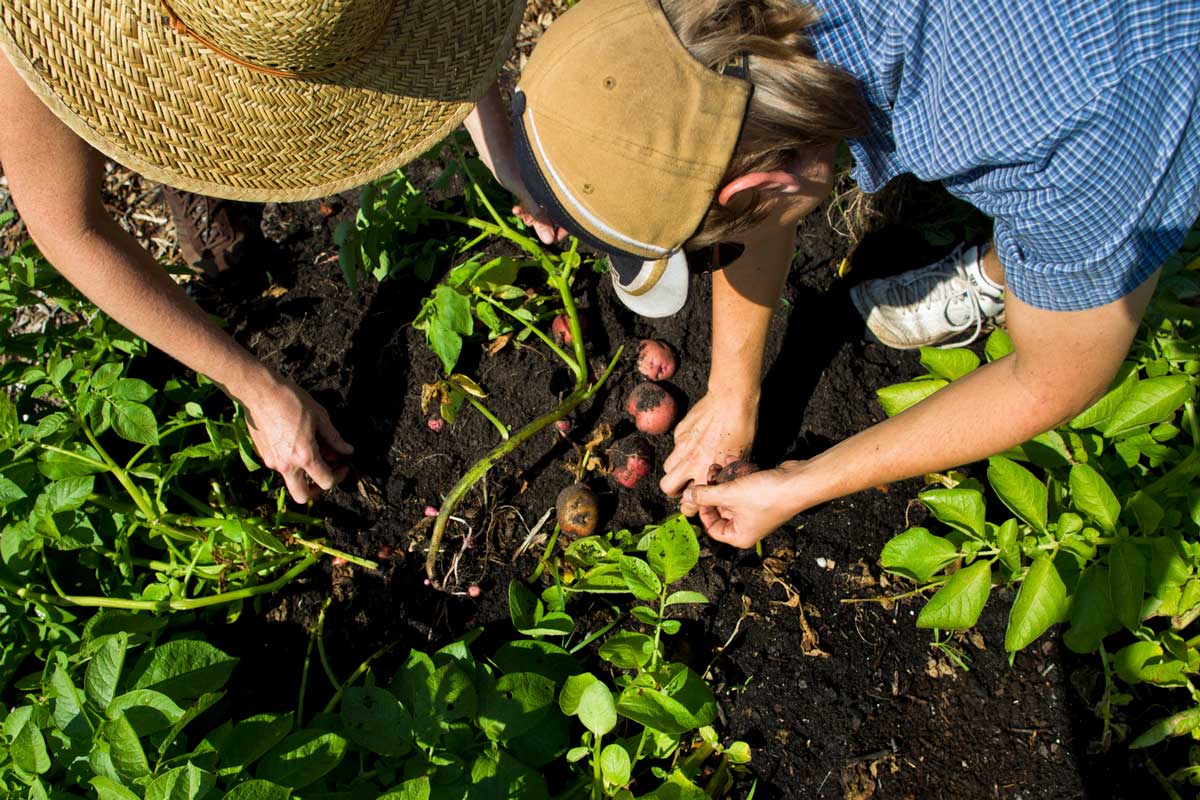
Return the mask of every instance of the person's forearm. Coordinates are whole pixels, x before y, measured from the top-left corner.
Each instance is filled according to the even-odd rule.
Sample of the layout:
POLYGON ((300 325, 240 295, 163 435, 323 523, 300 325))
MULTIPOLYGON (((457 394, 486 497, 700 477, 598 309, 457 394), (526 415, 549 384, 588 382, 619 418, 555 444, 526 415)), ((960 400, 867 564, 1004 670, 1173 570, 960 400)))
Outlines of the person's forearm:
POLYGON ((274 381, 274 374, 218 327, 186 294, 137 242, 108 217, 95 220, 78 236, 69 240, 44 237, 39 243, 47 259, 73 284, 99 307, 127 328, 191 368, 208 376, 236 398, 250 403, 274 381))
POLYGON ((712 348, 708 392, 723 392, 757 400, 760 390, 765 347, 770 322, 778 303, 794 251, 794 228, 781 228, 748 244, 743 254, 735 261, 712 275, 712 348))
POLYGON ((480 159, 493 175, 502 180, 503 176, 497 174, 497 155, 509 152, 512 148, 512 135, 506 109, 500 95, 498 83, 494 85, 481 97, 476 106, 464 121, 464 126, 468 132, 477 151, 480 159))
POLYGON ((896 417, 884 421, 836 445, 798 467, 794 478, 796 511, 875 486, 970 463, 1014 447, 1078 414, 1093 398, 1090 386, 1052 391, 1052 387, 1037 387, 1034 380, 1020 375, 1016 358, 1010 356, 969 374, 896 417))

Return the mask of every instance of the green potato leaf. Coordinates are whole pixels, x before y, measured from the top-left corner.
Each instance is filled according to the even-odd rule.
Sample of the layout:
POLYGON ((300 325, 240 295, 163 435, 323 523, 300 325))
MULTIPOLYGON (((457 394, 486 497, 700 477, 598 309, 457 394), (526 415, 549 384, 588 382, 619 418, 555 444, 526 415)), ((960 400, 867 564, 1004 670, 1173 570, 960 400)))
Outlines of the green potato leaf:
POLYGON ((974 626, 988 599, 991 587, 991 566, 989 562, 980 560, 954 573, 925 606, 918 617, 917 626, 923 628, 936 628, 946 630, 964 630, 974 626))
POLYGON ((1143 601, 1146 570, 1145 558, 1136 543, 1128 538, 1122 538, 1110 548, 1108 560, 1109 592, 1114 614, 1121 624, 1131 631, 1137 631, 1140 627, 1140 613, 1143 601))
POLYGON ((881 554, 881 564, 885 570, 911 578, 922 583, 926 582, 937 572, 958 557, 958 549, 947 539, 933 535, 927 529, 918 527, 904 532, 894 537, 886 543, 881 554))
POLYGON ((1063 636, 1064 643, 1075 653, 1088 653, 1096 651, 1104 638, 1120 630, 1122 626, 1114 611, 1109 591, 1109 580, 1108 569, 1102 564, 1092 564, 1082 574, 1071 599, 1070 626, 1063 636))
POLYGON ((158 445, 158 426, 154 415, 150 408, 142 404, 126 400, 113 400, 112 405, 113 413, 112 424, 113 430, 123 438, 136 443, 150 445, 158 445))
POLYGON ((1067 610, 1067 598, 1066 587, 1058 573, 1051 558, 1043 555, 1033 560, 1011 609, 1005 639, 1005 649, 1010 652, 1022 650, 1040 636, 1053 624, 1061 619, 1067 610))
POLYGON ((224 686, 238 661, 207 642, 196 640, 173 640, 159 645, 143 655, 132 670, 129 680, 131 689, 153 689, 166 695, 176 702, 186 702, 224 686))
POLYGON ((676 514, 654 530, 647 548, 647 559, 652 568, 662 577, 663 582, 670 584, 687 575, 695 566, 699 558, 699 545, 694 529, 684 516, 676 514))
POLYGON ((1170 419, 1178 408, 1194 396, 1194 387, 1189 377, 1182 374, 1144 379, 1137 384, 1114 410, 1102 429, 1106 437, 1112 438, 1139 428, 1170 419))
POLYGON ((1040 533, 1047 533, 1048 509, 1048 490, 1046 484, 1038 480, 1030 471, 1007 458, 997 456, 990 458, 987 473, 988 479, 993 489, 1003 502, 1013 513, 1040 533))
POLYGON ((982 492, 976 489, 956 488, 952 489, 933 489, 922 492, 917 496, 931 511, 937 519, 972 538, 983 540, 985 532, 985 507, 982 492))
POLYGON ((335 733, 316 730, 303 730, 288 737, 269 752, 259 763, 256 772, 258 778, 295 789, 299 789, 314 783, 337 767, 345 755, 348 744, 347 740, 335 733))
POLYGON ((662 591, 662 583, 652 567, 645 561, 639 558, 631 556, 622 556, 619 563, 621 574, 629 590, 638 600, 649 601, 658 599, 662 591))
POLYGON ((892 417, 913 406, 948 385, 948 381, 940 379, 914 381, 889 386, 876 390, 877 397, 887 416, 892 417))
POLYGON ((598 651, 601 658, 621 669, 640 669, 650 662, 654 653, 654 641, 652 637, 641 633, 628 631, 619 631, 608 638, 598 651))
POLYGON ((1115 531, 1120 511, 1120 503, 1103 476, 1092 467, 1086 464, 1075 464, 1070 471, 1069 484, 1071 492, 1071 502, 1073 507, 1093 520, 1105 531, 1111 533, 1115 531))
POLYGON ((921 347, 920 352, 920 362, 931 374, 946 381, 954 381, 970 373, 980 366, 980 359, 975 353, 965 348, 947 349, 932 347, 921 347))

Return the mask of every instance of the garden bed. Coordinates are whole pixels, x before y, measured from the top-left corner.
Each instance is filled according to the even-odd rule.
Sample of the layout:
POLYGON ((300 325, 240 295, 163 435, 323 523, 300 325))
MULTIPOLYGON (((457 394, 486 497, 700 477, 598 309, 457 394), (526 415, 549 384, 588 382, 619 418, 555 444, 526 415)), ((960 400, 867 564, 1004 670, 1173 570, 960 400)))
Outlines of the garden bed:
MULTIPOLYGON (((700 671, 710 664, 726 734, 751 743, 758 797, 1112 797, 1114 779, 1136 787, 1138 776, 1088 753, 1097 725, 1072 688, 1071 672, 1085 668, 1051 637, 1018 654, 1010 669, 1003 646, 1008 589, 984 611, 976 633, 955 640, 971 669, 960 670, 913 625, 920 599, 892 604, 842 602, 889 593, 877 562, 882 544, 926 512, 913 502, 921 482, 911 481, 850 496, 807 512, 765 541, 762 557, 709 542, 688 585, 714 602, 691 613, 673 656, 700 671)), ((385 643, 397 642, 396 660, 411 646, 443 645, 472 628, 508 619, 507 582, 533 572, 542 546, 513 555, 572 478, 564 464, 574 450, 552 430, 544 431, 499 465, 464 501, 443 545, 449 553, 460 547, 469 524, 475 546, 462 554, 451 591, 480 586, 478 600, 435 591, 422 583, 430 520, 425 516, 470 465, 498 443, 497 429, 471 409, 438 434, 428 428, 420 404, 421 385, 441 377, 441 365, 412 323, 430 286, 409 276, 349 289, 338 267, 333 229, 356 211, 356 196, 246 211, 261 222, 264 236, 252 265, 196 288, 196 295, 252 352, 311 391, 330 411, 341 433, 356 447, 350 477, 313 506, 310 513, 326 518, 332 545, 383 562, 378 572, 324 562, 235 626, 213 631, 214 641, 245 659, 238 671, 258 703, 291 708, 315 610, 333 592, 325 635, 336 670, 344 674, 385 643)), ((815 453, 883 418, 874 390, 920 373, 916 356, 866 343, 837 268, 850 244, 830 227, 824 207, 800 230, 798 256, 772 327, 756 460, 764 465, 815 453)), ((709 355, 709 290, 700 278, 683 313, 661 322, 636 318, 618 304, 604 276, 582 271, 575 292, 593 319, 588 353, 598 364, 644 336, 665 339, 681 353, 681 371, 668 383, 684 409, 703 395, 709 355)), ((551 408, 572 390, 566 371, 539 346, 508 346, 491 357, 465 355, 459 369, 479 380, 494 414, 516 427, 551 408)), ((949 236, 972 233, 975 221, 926 188, 909 187, 924 215, 898 218, 856 248, 853 276, 909 268, 938 253, 927 236, 930 218, 952 219, 949 236)), ((605 528, 637 527, 661 520, 675 508, 651 480, 631 492, 595 475, 605 528)), ((618 437, 633 430, 621 400, 639 379, 628 351, 608 384, 574 415, 572 437, 581 443, 600 422, 610 424, 618 437)), ((669 436, 655 440, 659 464, 670 451, 669 436)))

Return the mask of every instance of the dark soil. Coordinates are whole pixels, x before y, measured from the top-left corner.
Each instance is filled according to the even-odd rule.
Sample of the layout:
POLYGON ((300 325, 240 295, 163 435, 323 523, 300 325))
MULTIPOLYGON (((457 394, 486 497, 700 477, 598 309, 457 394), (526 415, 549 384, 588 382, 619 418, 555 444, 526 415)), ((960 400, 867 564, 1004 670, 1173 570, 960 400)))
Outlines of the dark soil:
MULTIPOLYGON (((764 542, 764 557, 714 544, 707 546, 691 586, 713 599, 673 640, 680 656, 702 669, 712 661, 726 735, 752 744, 758 798, 1051 798, 1132 796, 1141 783, 1120 749, 1107 756, 1088 755, 1099 725, 1075 697, 1067 671, 1091 669, 1092 661, 1066 661, 1057 638, 1044 638, 1009 665, 1001 643, 1012 592, 997 591, 981 618, 978 636, 951 642, 969 659, 970 671, 957 670, 914 623, 921 601, 844 603, 845 599, 898 593, 905 588, 882 579, 876 561, 884 541, 924 515, 912 502, 921 483, 912 480, 851 496, 808 511, 764 542)), ((330 234, 338 219, 353 213, 355 200, 337 197, 334 216, 321 216, 316 202, 245 210, 264 230, 258 269, 247 267, 196 290, 204 305, 227 320, 233 336, 326 404, 344 437, 356 446, 351 477, 315 505, 337 546, 385 562, 379 573, 323 564, 256 614, 214 633, 245 658, 241 670, 272 675, 255 700, 291 708, 314 610, 331 590, 335 597, 325 635, 336 671, 345 674, 380 646, 395 644, 391 664, 413 646, 427 649, 489 622, 502 636, 507 620, 506 583, 534 567, 541 545, 514 561, 512 554, 572 479, 564 465, 574 451, 556 432, 546 430, 496 469, 460 508, 464 521, 449 528, 441 569, 462 552, 450 589, 483 588, 478 600, 436 592, 422 585, 428 526, 424 506, 436 506, 467 467, 499 441, 496 430, 473 410, 438 434, 427 428, 419 403, 421 384, 439 378, 440 366, 411 322, 430 286, 403 279, 349 290, 340 275, 330 234)), ((906 270, 940 254, 920 232, 940 208, 954 224, 950 235, 980 236, 979 223, 924 187, 908 187, 907 208, 921 209, 859 245, 849 281, 834 274, 850 243, 829 229, 823 208, 800 231, 801 249, 772 328, 756 462, 764 467, 816 453, 883 418, 873 390, 918 374, 917 356, 864 343, 862 326, 848 300, 848 285, 866 275, 906 270)), ((580 275, 582 302, 593 316, 590 353, 605 359, 622 343, 627 351, 608 386, 575 416, 572 438, 581 442, 598 423, 609 423, 618 438, 632 432, 623 399, 640 379, 634 366, 638 338, 662 338, 681 355, 679 371, 668 384, 684 412, 704 391, 709 353, 709 284, 697 278, 686 310, 665 321, 638 320, 618 304, 604 276, 580 275)), ((469 346, 458 369, 478 379, 495 414, 516 427, 553 407, 570 389, 565 371, 541 346, 508 347, 490 359, 469 346)), ((651 479, 632 492, 596 475, 588 480, 600 497, 602 522, 630 528, 658 521, 676 508, 651 479)), ((669 436, 654 439, 660 464, 670 451, 669 436)))

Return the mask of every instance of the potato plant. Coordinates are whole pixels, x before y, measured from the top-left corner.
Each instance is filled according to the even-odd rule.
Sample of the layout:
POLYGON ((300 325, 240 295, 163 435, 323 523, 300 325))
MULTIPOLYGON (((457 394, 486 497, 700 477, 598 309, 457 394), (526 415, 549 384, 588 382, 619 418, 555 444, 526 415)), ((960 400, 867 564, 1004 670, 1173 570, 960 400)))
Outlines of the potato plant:
POLYGON ((23 660, 72 635, 72 624, 98 608, 184 612, 223 604, 235 616, 243 601, 278 587, 314 563, 320 553, 345 556, 365 566, 372 563, 335 551, 306 536, 321 521, 284 509, 282 493, 263 478, 234 493, 233 484, 245 484, 246 470, 259 470, 243 420, 210 414, 220 405, 215 386, 203 379, 171 379, 158 388, 128 373, 146 344, 106 319, 64 285, 30 245, 4 261, 0 304, 10 325, 40 310, 51 315, 44 326, 0 341, 0 376, 9 392, 0 395, 0 628, 7 633, 0 645, 0 689, 7 684, 23 660))
POLYGON ((697 566, 700 547, 693 526, 679 514, 635 536, 627 531, 576 539, 566 548, 564 574, 537 597, 522 582, 511 583, 509 595, 513 626, 526 635, 548 638, 567 638, 576 633, 577 624, 567 611, 570 600, 578 595, 631 596, 640 603, 628 610, 633 625, 618 627, 625 615, 585 637, 570 653, 600 641, 597 653, 608 669, 575 673, 561 686, 557 702, 563 713, 579 719, 578 743, 566 753, 567 761, 580 765, 580 796, 629 800, 636 797, 699 799, 724 796, 732 785, 733 773, 750 760, 750 749, 743 741, 721 746, 712 725, 716 717, 716 702, 704 677, 685 664, 670 660, 663 638, 680 632, 682 622, 669 616, 670 608, 709 601, 697 592, 673 588, 697 566), (713 771, 702 780, 706 765, 713 771))
POLYGON ((371 668, 378 652, 343 679, 332 672, 323 653, 323 610, 312 634, 334 694, 322 709, 306 713, 304 684, 294 711, 281 712, 231 706, 226 697, 239 660, 197 637, 169 632, 166 618, 120 610, 102 609, 75 636, 50 647, 41 665, 17 682, 12 705, 0 704, 0 793, 41 798, 88 795, 107 800, 313 798, 333 795, 418 800, 634 797, 707 799, 727 795, 733 772, 750 759, 749 746, 739 741, 723 747, 713 726, 715 702, 703 679, 688 667, 668 660, 659 639, 680 629, 666 612, 677 605, 707 601, 697 593, 670 589, 694 567, 699 547, 691 526, 678 517, 646 530, 636 543, 628 532, 581 541, 567 556, 579 569, 573 587, 551 586, 552 606, 574 592, 626 593, 650 604, 635 606, 632 617, 655 634, 604 627, 571 645, 575 622, 562 610, 549 610, 521 583, 510 589, 513 622, 523 635, 508 637, 484 660, 471 653, 479 630, 432 653, 414 649, 387 681, 371 668), (597 652, 605 670, 586 649, 607 635, 597 652))
MULTIPOLYGON (((892 538, 882 550, 881 566, 918 583, 914 595, 936 590, 919 615, 916 625, 941 631, 972 628, 997 584, 1017 587, 1003 645, 1012 655, 1033 643, 1055 623, 1067 623, 1062 641, 1076 653, 1100 653, 1107 688, 1099 708, 1105 723, 1105 745, 1126 733, 1112 718, 1114 707, 1131 701, 1130 693, 1116 689, 1115 678, 1131 687, 1155 686, 1167 689, 1163 699, 1185 704, 1148 729, 1134 732, 1130 747, 1146 748, 1172 736, 1200 736, 1200 632, 1193 626, 1200 614, 1200 428, 1195 405, 1196 382, 1200 369, 1199 259, 1184 269, 1186 253, 1165 267, 1162 285, 1129 358, 1104 396, 1074 420, 988 461, 985 482, 937 475, 940 485, 918 495, 939 526, 914 527, 892 538)), ((971 351, 922 349, 921 360, 929 373, 913 382, 884 388, 877 393, 886 412, 892 416, 980 366, 980 359, 971 351)), ((985 344, 988 360, 1006 357, 1013 347, 1003 331, 994 331, 985 344)), ((1193 752, 1192 763, 1175 772, 1174 779, 1200 779, 1200 752, 1193 752)), ((1200 236, 1193 235, 1188 244, 1200 252, 1200 236)))

